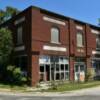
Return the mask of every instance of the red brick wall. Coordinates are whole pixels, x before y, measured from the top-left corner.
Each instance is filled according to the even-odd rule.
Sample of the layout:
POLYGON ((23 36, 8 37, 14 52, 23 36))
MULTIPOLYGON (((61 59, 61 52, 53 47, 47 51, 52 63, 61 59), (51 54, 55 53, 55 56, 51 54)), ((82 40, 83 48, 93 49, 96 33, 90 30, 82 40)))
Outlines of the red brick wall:
POLYGON ((92 60, 91 59, 93 55, 92 56, 92 51, 95 50, 96 52, 96 34, 92 33, 91 30, 92 29, 94 29, 88 25, 86 25, 86 41, 87 49, 86 47, 87 51, 87 54, 86 52, 87 58, 87 66, 89 69, 92 65, 91 66, 92 63, 91 62, 92 60))
POLYGON ((92 51, 96 49, 96 35, 90 31, 92 30, 90 29, 94 29, 93 28, 87 25, 86 26, 86 31, 87 43, 87 55, 90 56, 91 56, 92 52, 92 51))
POLYGON ((37 55, 32 55, 31 59, 32 58, 31 62, 32 60, 32 67, 31 71, 32 71, 31 84, 33 86, 37 84, 39 80, 39 56, 37 55))
MULTIPOLYGON (((68 22, 64 20, 61 21, 64 21, 66 24, 66 26, 56 24, 48 22, 43 20, 43 16, 47 16, 46 14, 40 13, 40 11, 38 9, 36 10, 33 9, 32 14, 33 12, 32 19, 33 17, 32 24, 32 51, 38 51, 42 54, 55 54, 68 55, 69 49, 68 51, 69 47, 68 49, 69 42, 68 37, 69 39, 68 26, 68 22), (53 26, 57 26, 60 30, 60 44, 52 44, 51 41, 51 29, 53 26), (44 45, 55 46, 61 47, 65 47, 67 48, 67 52, 63 53, 64 52, 58 52, 52 51, 54 52, 48 51, 44 51, 43 48, 44 45)), ((58 18, 53 17, 51 16, 49 17, 56 19, 58 18)), ((59 20, 60 20, 62 19, 57 19, 59 20)))
MULTIPOLYGON (((68 56, 69 54, 69 38, 68 40, 69 36, 68 26, 68 22, 67 20, 63 20, 63 18, 62 21, 64 21, 66 24, 66 26, 56 24, 49 22, 43 20, 43 16, 48 16, 45 13, 41 13, 39 9, 33 9, 32 12, 32 44, 31 44, 33 55, 34 57, 38 56, 39 57, 39 55, 59 55, 68 56), (60 44, 55 44, 51 43, 51 29, 53 26, 57 26, 60 30, 60 44), (54 46, 60 47, 64 47, 67 48, 67 52, 62 52, 43 50, 43 46, 45 45, 54 46), (38 54, 34 56, 34 52, 38 52, 40 54, 38 55, 38 54)), ((34 74, 34 71, 33 71, 33 76, 32 74, 33 78, 32 76, 33 79, 31 80, 36 81, 34 80, 39 81, 39 74, 36 74, 38 71, 39 73, 39 63, 34 64, 35 61, 36 63, 38 59, 39 62, 39 59, 34 58, 34 60, 32 60, 32 68, 33 68, 32 70, 34 70, 34 68, 36 68, 36 72, 34 74)), ((51 16, 48 17, 50 17, 55 19, 62 20, 60 19, 55 17, 51 16)), ((31 83, 35 84, 34 82, 31 83)))
MULTIPOLYGON (((25 47, 25 51, 22 51, 22 52, 27 54, 28 56, 28 67, 27 65, 28 73, 29 77, 30 75, 31 81, 31 85, 36 85, 36 84, 39 80, 39 55, 58 55, 70 57, 70 62, 69 60, 70 66, 70 80, 74 80, 74 57, 85 57, 87 62, 87 66, 91 66, 90 59, 90 58, 92 55, 92 51, 96 49, 96 36, 92 33, 91 32, 91 25, 88 25, 88 24, 65 17, 64 18, 60 17, 57 15, 50 13, 52 14, 48 14, 47 11, 43 12, 39 9, 37 8, 33 8, 31 7, 29 8, 13 18, 12 19, 12 20, 4 24, 5 27, 8 24, 10 28, 13 32, 14 42, 16 41, 16 26, 14 25, 14 21, 17 19, 23 17, 21 16, 25 16, 26 19, 24 23, 22 23, 22 25, 24 28, 23 35, 23 39, 25 47), (84 39, 84 47, 80 48, 77 48, 76 43, 76 34, 78 30, 76 29, 76 25, 82 26, 83 28, 82 33, 83 31, 84 39), (57 26, 60 30, 60 44, 54 44, 50 42, 51 38, 51 29, 53 26, 57 26), (51 51, 43 50, 43 46, 45 45, 61 47, 65 47, 67 50, 67 52, 63 52, 51 51), (60 25, 54 23, 48 22, 43 20, 43 16, 47 16, 54 19, 60 20, 66 23, 66 26, 60 25), (78 52, 77 49, 81 49, 85 51, 82 53, 78 52)), ((16 53, 20 55, 20 53, 18 52, 16 53)))

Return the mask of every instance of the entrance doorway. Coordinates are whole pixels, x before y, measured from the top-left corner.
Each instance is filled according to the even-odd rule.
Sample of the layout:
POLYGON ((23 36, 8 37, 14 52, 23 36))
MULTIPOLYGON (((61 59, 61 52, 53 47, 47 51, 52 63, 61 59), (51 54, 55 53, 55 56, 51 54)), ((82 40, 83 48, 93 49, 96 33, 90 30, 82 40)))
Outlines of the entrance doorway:
POLYGON ((84 82, 85 78, 85 64, 81 64, 80 62, 80 64, 78 63, 76 64, 75 65, 75 69, 74 67, 75 74, 74 72, 75 80, 75 81, 79 81, 84 82))

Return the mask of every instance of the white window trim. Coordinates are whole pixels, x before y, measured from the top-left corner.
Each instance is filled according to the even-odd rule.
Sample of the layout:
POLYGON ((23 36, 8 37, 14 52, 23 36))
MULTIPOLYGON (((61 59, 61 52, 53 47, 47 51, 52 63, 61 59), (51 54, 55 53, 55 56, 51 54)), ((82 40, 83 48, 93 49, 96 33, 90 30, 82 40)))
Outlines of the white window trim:
POLYGON ((43 47, 43 51, 44 50, 57 51, 66 52, 68 50, 64 47, 51 46, 45 45, 44 45, 43 47))
POLYGON ((16 25, 23 22, 24 20, 25 22, 25 17, 21 17, 21 18, 16 20, 14 23, 16 25))
POLYGON ((62 44, 59 42, 55 42, 51 41, 51 43, 56 44, 62 44))
POLYGON ((76 25, 76 29, 81 30, 83 30, 83 27, 78 25, 76 25))
POLYGON ((92 51, 92 54, 100 54, 100 51, 92 51))
POLYGON ((20 51, 25 50, 25 46, 24 45, 22 46, 15 47, 14 51, 15 50, 16 51, 20 51))

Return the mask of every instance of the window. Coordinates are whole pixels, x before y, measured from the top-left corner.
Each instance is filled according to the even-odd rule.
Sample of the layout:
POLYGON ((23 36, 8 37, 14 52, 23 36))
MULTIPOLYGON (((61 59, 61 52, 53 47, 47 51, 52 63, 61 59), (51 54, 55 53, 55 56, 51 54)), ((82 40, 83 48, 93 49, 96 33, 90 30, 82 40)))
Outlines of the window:
POLYGON ((51 29, 51 42, 54 43, 59 43, 59 37, 60 33, 58 28, 54 27, 51 29))
POLYGON ((77 35, 77 47, 83 47, 84 43, 83 38, 83 34, 80 32, 78 32, 77 35))
POLYGON ((47 56, 42 56, 41 58, 41 55, 39 59, 43 59, 44 61, 44 58, 43 57, 51 59, 49 61, 51 62, 47 64, 47 62, 46 62, 41 63, 40 61, 42 60, 39 60, 40 67, 40 73, 39 71, 40 75, 40 81, 45 81, 60 80, 69 80, 69 62, 68 64, 69 61, 67 57, 63 56, 59 57, 60 56, 49 56, 45 57, 47 56))
POLYGON ((100 35, 98 35, 96 39, 96 45, 97 49, 100 49, 100 35))
POLYGON ((23 43, 22 36, 22 30, 23 32, 22 27, 18 27, 17 30, 17 44, 22 44, 23 43))
POLYGON ((25 70, 23 71, 27 70, 27 64, 28 66, 27 60, 28 60, 27 56, 26 56, 22 55, 24 56, 19 56, 15 57, 15 64, 16 66, 21 68, 22 71, 25 70))

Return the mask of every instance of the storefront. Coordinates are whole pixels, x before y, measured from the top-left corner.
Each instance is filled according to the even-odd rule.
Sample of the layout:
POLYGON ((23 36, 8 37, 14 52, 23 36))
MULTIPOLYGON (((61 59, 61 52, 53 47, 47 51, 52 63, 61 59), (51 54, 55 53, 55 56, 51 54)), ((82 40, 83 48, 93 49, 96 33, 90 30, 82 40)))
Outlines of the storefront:
POLYGON ((39 60, 40 70, 40 82, 43 81, 50 81, 55 80, 53 81, 62 80, 69 80, 69 61, 67 57, 61 56, 40 56, 39 60))
POLYGON ((100 59, 98 58, 94 58, 93 61, 92 65, 95 71, 95 77, 100 77, 100 59))
POLYGON ((85 59, 80 57, 76 57, 78 58, 75 58, 74 71, 74 80, 77 81, 83 81, 81 82, 85 81, 85 72, 86 68, 85 59))

